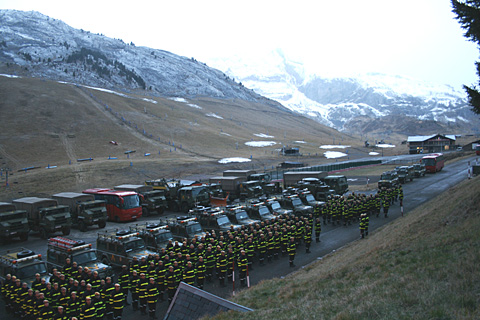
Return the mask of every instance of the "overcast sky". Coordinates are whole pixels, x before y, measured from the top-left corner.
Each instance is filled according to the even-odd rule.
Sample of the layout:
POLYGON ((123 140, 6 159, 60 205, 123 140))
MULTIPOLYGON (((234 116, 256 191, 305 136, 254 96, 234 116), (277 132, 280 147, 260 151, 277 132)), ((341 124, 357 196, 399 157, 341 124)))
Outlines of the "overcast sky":
POLYGON ((310 0, 306 1, 234 0, 198 0, 114 1, 96 0, 71 1, 41 0, 0 0, 0 9, 34 10, 63 21, 73 27, 134 43, 138 46, 146 46, 197 59, 208 63, 212 58, 230 56, 234 53, 253 58, 277 48, 282 49, 288 57, 305 64, 309 70, 322 75, 347 75, 366 72, 378 72, 405 76, 434 83, 449 84, 456 87, 477 82, 474 62, 478 60, 479 52, 476 45, 463 37, 463 32, 451 11, 450 0, 310 0))

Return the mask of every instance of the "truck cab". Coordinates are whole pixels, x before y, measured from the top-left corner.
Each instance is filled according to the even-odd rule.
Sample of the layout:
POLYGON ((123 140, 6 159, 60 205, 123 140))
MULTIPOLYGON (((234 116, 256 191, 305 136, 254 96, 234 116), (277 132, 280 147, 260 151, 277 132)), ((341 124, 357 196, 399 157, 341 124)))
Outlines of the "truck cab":
POLYGON ((398 174, 394 171, 387 171, 382 173, 379 181, 378 182, 378 187, 379 189, 383 187, 389 188, 396 187, 398 186, 399 182, 398 174))
POLYGON ((139 233, 139 237, 143 239, 146 245, 147 249, 158 252, 163 248, 167 248, 166 247, 170 240, 173 240, 173 235, 171 231, 167 225, 163 225, 156 223, 147 223, 143 225, 130 226, 130 231, 139 233))
POLYGON ((64 267, 67 258, 70 258, 71 262, 76 262, 78 266, 87 267, 92 271, 97 271, 101 278, 112 275, 112 268, 108 265, 101 262, 97 257, 96 250, 92 249, 92 244, 87 244, 82 240, 74 240, 62 237, 49 238, 47 245, 47 265, 49 270, 55 268, 60 269, 64 267))
POLYGON ((251 202, 251 203, 247 205, 247 211, 250 218, 263 221, 266 220, 270 220, 275 219, 275 217, 271 212, 269 208, 264 202, 257 201, 255 202, 251 202))
POLYGON ((421 163, 417 163, 413 165, 415 176, 416 177, 424 177, 426 172, 425 165, 421 163))
POLYGON ((232 223, 239 225, 243 225, 248 226, 254 224, 260 223, 262 221, 252 219, 249 217, 246 211, 246 207, 242 206, 227 206, 225 212, 228 217, 232 223))
POLYGON ((0 243, 2 242, 6 243, 12 238, 17 236, 23 241, 28 240, 29 232, 29 226, 27 216, 27 212, 24 210, 16 210, 15 206, 10 203, 0 202, 0 243))
POLYGON ((277 198, 273 198, 266 200, 266 203, 269 208, 274 215, 293 215, 293 210, 285 208, 283 208, 277 198))
POLYGON ((298 196, 299 195, 284 195, 282 199, 282 206, 284 206, 289 209, 294 210, 293 211, 295 215, 304 216, 308 216, 309 214, 313 214, 313 207, 309 205, 304 205, 302 201, 298 196))
POLYGON ((329 175, 329 176, 322 178, 322 181, 335 191, 336 194, 341 195, 345 194, 348 190, 348 183, 346 177, 343 175, 329 175))
POLYGON ((97 239, 97 253, 103 263, 116 267, 120 267, 123 265, 127 265, 136 257, 140 260, 144 257, 147 259, 150 255, 155 256, 155 252, 147 249, 145 243, 142 238, 139 237, 139 233, 126 230, 122 230, 120 231, 103 233, 99 233, 97 239))
POLYGON ((53 199, 32 197, 25 197, 19 199, 13 200, 13 203, 18 210, 23 210, 27 211, 29 225, 31 230, 39 232, 43 239, 47 239, 50 233, 61 231, 64 236, 70 234, 71 224, 71 216, 69 207, 64 205, 58 205, 57 201, 53 199))
POLYGON ((306 190, 300 190, 298 193, 299 198, 302 200, 303 204, 311 206, 314 208, 319 207, 323 207, 325 204, 325 202, 319 201, 317 201, 310 191, 306 190))
MULTIPOLYGON (((167 219, 165 222, 169 227, 173 235, 174 239, 181 240, 186 239, 190 240, 194 238, 200 238, 205 236, 206 234, 203 229, 201 225, 196 218, 192 218, 185 216, 181 216, 174 219, 167 219)), ((161 223, 163 222, 161 219, 161 223)))
POLYGON ((413 181, 413 180, 415 173, 413 166, 401 166, 397 168, 396 167, 396 171, 398 176, 399 182, 403 184, 407 182, 408 181, 413 181))
POLYGON ((0 278, 3 282, 7 274, 14 275, 23 282, 26 282, 30 288, 37 273, 48 282, 50 278, 50 275, 47 270, 47 266, 45 262, 40 254, 35 254, 33 251, 23 248, 11 250, 0 254, 0 278))
POLYGON ((204 230, 210 230, 221 231, 225 232, 241 228, 241 226, 237 224, 233 224, 230 220, 226 215, 224 210, 223 210, 218 207, 216 208, 203 207, 199 208, 196 208, 190 211, 191 215, 195 216, 200 223, 204 230))
POLYGON ((72 192, 63 192, 52 195, 52 198, 56 200, 61 205, 69 206, 72 219, 73 225, 78 227, 79 230, 83 232, 87 231, 88 226, 98 225, 100 228, 104 228, 108 217, 107 215, 106 202, 103 200, 95 200, 95 196, 91 194, 78 193, 72 192))

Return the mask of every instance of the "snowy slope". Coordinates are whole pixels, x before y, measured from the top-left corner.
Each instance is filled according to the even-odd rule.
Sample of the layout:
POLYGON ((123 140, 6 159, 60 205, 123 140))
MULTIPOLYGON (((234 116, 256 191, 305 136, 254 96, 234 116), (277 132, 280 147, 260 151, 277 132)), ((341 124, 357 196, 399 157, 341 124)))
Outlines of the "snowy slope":
MULTIPOLYGON (((257 60, 246 60, 239 57, 233 57, 226 59, 213 59, 208 63, 240 81, 246 86, 263 95, 279 102, 291 110, 302 114, 340 130, 351 131, 353 122, 361 118, 366 126, 370 122, 388 117, 400 117, 406 121, 427 121, 434 122, 447 127, 463 128, 467 131, 478 125, 478 118, 471 111, 466 101, 465 93, 447 85, 435 85, 417 81, 405 77, 371 73, 349 78, 328 78, 315 74, 308 73, 302 64, 288 60, 281 51, 277 50, 264 57, 257 60)), ((366 130, 366 127, 355 127, 355 130, 366 130)))

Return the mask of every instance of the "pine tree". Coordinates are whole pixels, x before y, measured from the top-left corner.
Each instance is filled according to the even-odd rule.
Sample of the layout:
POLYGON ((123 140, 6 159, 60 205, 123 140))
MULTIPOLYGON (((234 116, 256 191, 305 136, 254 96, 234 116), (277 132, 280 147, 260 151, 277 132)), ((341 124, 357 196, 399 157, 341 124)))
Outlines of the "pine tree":
MULTIPOLYGON (((453 11, 456 15, 456 19, 460 22, 462 28, 466 30, 464 35, 467 39, 480 45, 480 0, 465 0, 463 1, 451 0, 453 11)), ((480 93, 476 86, 470 87, 465 85, 463 86, 467 93, 469 102, 472 107, 472 111, 480 115, 480 93)), ((477 75, 480 77, 480 62, 476 62, 477 75)))

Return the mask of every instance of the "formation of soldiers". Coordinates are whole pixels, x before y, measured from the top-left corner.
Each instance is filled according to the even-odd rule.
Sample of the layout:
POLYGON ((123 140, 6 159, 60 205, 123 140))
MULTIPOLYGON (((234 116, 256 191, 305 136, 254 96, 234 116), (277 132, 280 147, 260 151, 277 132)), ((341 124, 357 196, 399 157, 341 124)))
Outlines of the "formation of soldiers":
POLYGON ((355 222, 359 223, 362 238, 368 235, 369 216, 374 215, 378 217, 382 207, 386 218, 390 206, 398 199, 403 202, 403 191, 401 187, 393 189, 381 189, 374 195, 354 194, 330 197, 323 208, 315 208, 314 213, 307 216, 281 215, 261 223, 223 232, 208 232, 200 239, 185 240, 181 243, 170 241, 168 245, 155 255, 132 260, 128 266, 124 265, 115 283, 109 276, 102 280, 97 273, 68 260, 62 270, 54 270, 49 283, 38 274, 30 288, 14 276, 8 275, 2 286, 1 293, 5 301, 7 314, 25 319, 98 319, 121 320, 124 306, 132 305, 133 310, 141 313, 155 320, 157 303, 167 300, 171 302, 180 282, 203 289, 206 283, 218 282, 220 286, 226 286, 226 282, 235 283, 234 273, 238 274, 241 286, 246 287, 249 273, 254 270, 254 265, 263 266, 288 255, 290 267, 295 267, 294 261, 299 246, 304 245, 308 255, 314 236, 316 243, 320 242, 322 224, 350 225, 355 222))

